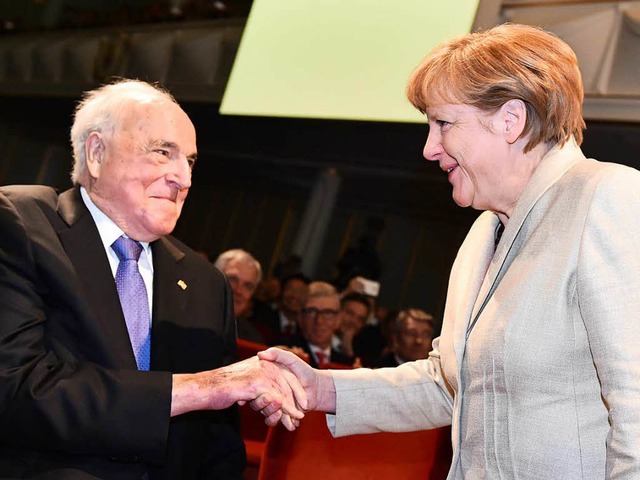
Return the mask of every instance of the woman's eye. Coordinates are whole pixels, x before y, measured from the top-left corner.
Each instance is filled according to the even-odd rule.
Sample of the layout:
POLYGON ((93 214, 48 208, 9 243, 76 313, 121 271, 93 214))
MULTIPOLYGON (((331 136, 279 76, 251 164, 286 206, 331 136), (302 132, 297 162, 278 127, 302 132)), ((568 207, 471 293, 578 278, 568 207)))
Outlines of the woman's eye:
POLYGON ((443 128, 451 123, 448 122, 443 120, 436 120, 436 124, 441 128, 443 128))

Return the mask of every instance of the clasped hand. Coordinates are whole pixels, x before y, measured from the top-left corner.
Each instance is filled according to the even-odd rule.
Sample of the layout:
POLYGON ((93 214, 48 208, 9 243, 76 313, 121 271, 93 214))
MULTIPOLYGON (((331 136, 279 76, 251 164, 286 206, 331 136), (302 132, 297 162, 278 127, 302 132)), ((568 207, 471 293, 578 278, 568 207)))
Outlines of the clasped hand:
POLYGON ((317 379, 316 371, 292 352, 273 347, 258 353, 258 357, 264 368, 273 372, 273 376, 277 383, 281 398, 268 392, 261 395, 249 402, 253 409, 262 413, 265 417, 265 423, 270 426, 274 426, 280 422, 290 431, 297 428, 306 411, 315 409, 317 405, 317 379))

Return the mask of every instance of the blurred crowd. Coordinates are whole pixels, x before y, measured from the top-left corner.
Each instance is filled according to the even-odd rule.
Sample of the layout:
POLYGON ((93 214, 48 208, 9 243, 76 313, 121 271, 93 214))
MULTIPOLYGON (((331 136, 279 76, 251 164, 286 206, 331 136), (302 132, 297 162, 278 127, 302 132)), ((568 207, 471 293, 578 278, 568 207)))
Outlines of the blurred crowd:
POLYGON ((227 277, 232 288, 239 338, 257 343, 289 349, 309 362, 312 366, 320 368, 361 367, 393 367, 406 362, 428 357, 437 324, 432 314, 416 308, 391 311, 378 304, 379 282, 357 275, 349 279, 344 288, 339 289, 332 283, 314 280, 295 270, 295 263, 279 270, 280 275, 264 277, 260 263, 248 252, 240 249, 224 251, 215 260, 215 264, 227 277))

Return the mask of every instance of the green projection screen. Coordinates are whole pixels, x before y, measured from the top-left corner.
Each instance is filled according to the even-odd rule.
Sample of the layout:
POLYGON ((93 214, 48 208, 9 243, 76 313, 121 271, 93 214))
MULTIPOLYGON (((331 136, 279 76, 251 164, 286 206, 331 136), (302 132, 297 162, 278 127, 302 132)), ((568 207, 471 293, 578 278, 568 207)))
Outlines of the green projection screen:
POLYGON ((469 32, 472 26, 480 0, 254 0, 220 109, 221 114, 406 122, 425 122, 423 118, 404 97, 405 84, 412 70, 435 45, 444 40, 469 32))

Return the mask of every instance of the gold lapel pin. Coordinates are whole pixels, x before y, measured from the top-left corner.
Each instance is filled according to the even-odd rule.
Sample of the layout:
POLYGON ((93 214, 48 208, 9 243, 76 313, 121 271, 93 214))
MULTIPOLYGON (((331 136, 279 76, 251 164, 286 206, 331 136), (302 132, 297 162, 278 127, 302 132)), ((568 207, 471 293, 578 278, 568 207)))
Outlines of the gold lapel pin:
POLYGON ((177 283, 177 284, 182 290, 186 290, 187 289, 187 285, 183 280, 179 280, 177 283))

